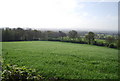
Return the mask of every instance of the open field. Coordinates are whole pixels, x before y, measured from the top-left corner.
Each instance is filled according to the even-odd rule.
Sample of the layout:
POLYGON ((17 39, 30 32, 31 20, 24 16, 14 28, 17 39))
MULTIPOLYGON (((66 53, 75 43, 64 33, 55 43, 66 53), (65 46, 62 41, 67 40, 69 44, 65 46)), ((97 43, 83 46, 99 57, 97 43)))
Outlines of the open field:
POLYGON ((118 68, 118 50, 110 48, 83 44, 79 44, 60 42, 41 41, 28 41, 26 42, 3 42, 3 53, 4 63, 7 64, 13 64, 21 66, 26 66, 31 68, 35 68, 37 71, 37 72, 46 77, 57 77, 65 79, 116 79, 118 78, 117 74, 118 68))

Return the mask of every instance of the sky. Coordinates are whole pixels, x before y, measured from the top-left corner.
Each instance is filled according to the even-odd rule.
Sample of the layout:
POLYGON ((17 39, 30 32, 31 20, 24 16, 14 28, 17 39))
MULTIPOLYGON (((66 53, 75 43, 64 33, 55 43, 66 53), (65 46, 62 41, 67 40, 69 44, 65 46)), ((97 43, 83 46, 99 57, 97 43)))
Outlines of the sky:
POLYGON ((43 29, 55 29, 59 30, 63 29, 86 30, 93 31, 97 30, 110 31, 117 31, 118 29, 118 0, 93 0, 70 0, 0 0, 0 27, 6 27, 15 28, 19 27, 24 28, 43 29))

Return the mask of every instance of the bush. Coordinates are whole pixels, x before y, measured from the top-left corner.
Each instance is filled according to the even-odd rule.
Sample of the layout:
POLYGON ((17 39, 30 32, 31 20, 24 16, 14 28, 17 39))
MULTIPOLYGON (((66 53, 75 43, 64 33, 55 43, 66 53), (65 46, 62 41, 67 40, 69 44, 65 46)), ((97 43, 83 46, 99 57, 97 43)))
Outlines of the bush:
MULTIPOLYGON (((75 38, 63 37, 62 39, 58 38, 50 39, 47 40, 50 41, 56 41, 67 42, 72 43, 85 44, 90 44, 85 40, 83 40, 79 38, 75 38)), ((105 46, 111 48, 116 48, 120 47, 112 43, 101 41, 93 41, 93 43, 91 44, 98 46, 105 46)))
POLYGON ((48 41, 62 41, 60 39, 56 38, 50 38, 52 39, 48 39, 48 41))
POLYGON ((93 45, 101 46, 105 46, 105 44, 103 42, 99 41, 94 41, 93 45))
POLYGON ((44 77, 40 76, 42 75, 37 74, 35 69, 31 69, 24 67, 26 66, 20 67, 19 67, 16 65, 10 65, 8 64, 3 66, 2 76, 2 80, 5 81, 9 80, 12 81, 23 81, 32 80, 30 81, 34 80, 32 81, 44 79, 44 77))
POLYGON ((109 47, 112 48, 116 48, 118 47, 113 44, 109 44, 109 47))

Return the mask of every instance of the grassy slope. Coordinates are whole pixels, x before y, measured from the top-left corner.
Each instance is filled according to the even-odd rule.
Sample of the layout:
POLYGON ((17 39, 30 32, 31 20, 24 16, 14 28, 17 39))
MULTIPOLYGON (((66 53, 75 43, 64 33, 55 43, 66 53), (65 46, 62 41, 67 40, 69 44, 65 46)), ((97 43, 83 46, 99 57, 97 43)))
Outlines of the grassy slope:
POLYGON ((70 43, 58 42, 40 41, 30 41, 28 42, 4 42, 3 45, 3 56, 5 60, 5 63, 16 64, 17 64, 20 66, 24 66, 24 65, 31 68, 35 68, 39 73, 47 77, 56 77, 74 79, 96 79, 103 78, 101 79, 108 78, 117 78, 117 69, 118 65, 117 61, 118 51, 115 49, 108 48, 104 47, 92 46, 93 45, 76 44, 70 43))

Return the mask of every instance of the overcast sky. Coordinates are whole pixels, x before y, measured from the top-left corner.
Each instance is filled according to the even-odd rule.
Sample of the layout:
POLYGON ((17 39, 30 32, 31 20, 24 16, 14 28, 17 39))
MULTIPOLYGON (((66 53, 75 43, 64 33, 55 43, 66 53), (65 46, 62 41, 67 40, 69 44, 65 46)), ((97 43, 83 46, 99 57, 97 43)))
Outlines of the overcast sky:
POLYGON ((37 29, 37 28, 42 29, 67 29, 84 30, 88 30, 92 31, 97 30, 110 30, 117 31, 118 29, 118 0, 100 0, 97 2, 90 1, 87 0, 83 2, 80 0, 0 0, 0 27, 9 27, 14 28, 16 27, 29 28, 27 27, 37 29))

